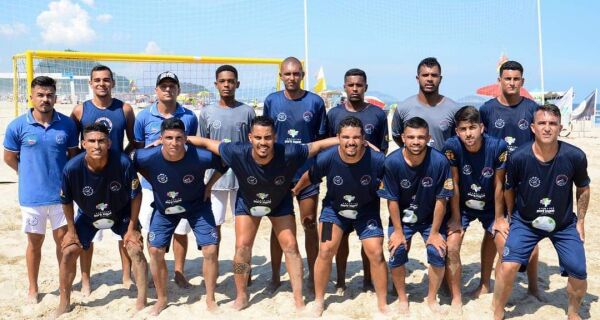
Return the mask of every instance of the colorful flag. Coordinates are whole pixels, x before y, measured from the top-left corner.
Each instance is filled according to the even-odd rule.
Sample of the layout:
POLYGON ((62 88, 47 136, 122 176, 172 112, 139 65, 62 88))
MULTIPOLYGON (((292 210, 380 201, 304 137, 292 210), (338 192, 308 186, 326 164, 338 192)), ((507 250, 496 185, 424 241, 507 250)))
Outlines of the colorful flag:
POLYGON ((317 81, 314 87, 313 88, 313 92, 318 93, 323 92, 321 91, 327 90, 327 87, 323 69, 323 67, 321 66, 318 73, 317 77, 317 81))

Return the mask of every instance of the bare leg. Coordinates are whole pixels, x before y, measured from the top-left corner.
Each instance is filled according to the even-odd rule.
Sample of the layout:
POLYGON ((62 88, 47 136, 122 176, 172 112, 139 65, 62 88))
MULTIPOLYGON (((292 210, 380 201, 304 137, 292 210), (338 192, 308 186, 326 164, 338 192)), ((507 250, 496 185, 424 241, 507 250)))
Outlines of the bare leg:
POLYGON ((437 300, 437 293, 443 279, 444 275, 445 267, 435 267, 429 264, 428 271, 429 282, 428 289, 428 294, 426 300, 429 308, 432 312, 436 313, 442 313, 442 310, 437 300))
POLYGON ((405 315, 409 313, 409 305, 406 290, 405 284, 406 270, 404 265, 399 267, 391 268, 391 273, 393 282, 396 289, 397 294, 399 302, 399 308, 398 312, 405 315))
MULTIPOLYGON (((344 233, 339 226, 333 224, 332 229, 332 235, 331 240, 319 243, 319 252, 315 264, 315 277, 314 281, 315 293, 315 307, 313 313, 314 316, 320 317, 324 310, 324 297, 328 282, 331 273, 333 256, 339 251, 340 243, 343 242, 344 233)), ((323 223, 319 223, 319 231, 322 232, 323 223)))
POLYGON ((314 283, 314 266, 318 252, 319 246, 317 228, 317 213, 318 195, 314 195, 314 196, 298 201, 299 208, 301 216, 301 221, 305 234, 305 248, 307 255, 307 259, 309 274, 308 284, 311 288, 314 283))
POLYGON ((494 314, 494 319, 499 320, 504 319, 504 308, 512 291, 513 285, 518 271, 521 264, 514 262, 502 262, 500 266, 500 271, 496 273, 498 275, 494 289, 494 293, 493 298, 492 307, 494 314))
POLYGON ((536 245, 531 255, 527 266, 528 288, 528 294, 532 295, 538 300, 542 301, 542 299, 539 290, 537 277, 538 273, 539 249, 539 245, 536 245))
POLYGON ((70 307, 70 300, 72 285, 76 272, 76 263, 79 255, 82 250, 79 246, 73 244, 66 247, 63 251, 62 259, 59 270, 60 292, 60 301, 55 315, 57 317, 69 311, 70 307))
POLYGON ((300 255, 296 238, 296 223, 293 215, 285 215, 287 216, 275 217, 269 217, 278 240, 284 253, 285 257, 286 268, 289 274, 294 298, 295 305, 297 310, 303 309, 305 305, 302 293, 302 274, 303 267, 302 260, 300 255))
POLYGON ((361 257, 363 269, 363 291, 366 291, 373 290, 374 286, 373 285, 371 274, 371 270, 369 260, 364 248, 364 246, 361 246, 361 257))
POLYGON ((387 291, 387 266, 383 254, 383 237, 366 238, 362 240, 364 251, 367 256, 367 261, 371 264, 370 273, 371 273, 377 298, 378 309, 381 313, 388 314, 389 312, 386 299, 387 291))
POLYGON ((454 313, 462 314, 462 304, 461 283, 462 267, 460 255, 460 251, 464 235, 464 232, 455 232, 447 236, 447 251, 448 249, 446 268, 445 267, 447 281, 452 295, 452 301, 451 303, 454 313))
POLYGON ((340 242, 337 252, 335 256, 337 273, 337 279, 336 284, 337 294, 343 295, 346 289, 346 277, 347 263, 349 255, 349 233, 344 233, 340 242))
POLYGON ((154 247, 150 247, 149 251, 150 253, 150 267, 152 274, 153 281, 156 289, 157 301, 152 308, 150 315, 156 316, 162 312, 167 306, 167 285, 168 273, 166 263, 164 257, 166 251, 166 247, 158 248, 154 247))
POLYGON ((124 247, 122 239, 118 241, 118 246, 121 260, 122 268, 122 279, 123 287, 127 289, 128 289, 132 286, 131 275, 132 261, 130 257, 127 252, 127 249, 124 247))
MULTIPOLYGON (((497 251, 497 247, 494 243, 495 241, 493 236, 488 232, 484 232, 484 236, 482 242, 480 251, 481 263, 481 278, 478 287, 469 294, 475 298, 477 298, 482 294, 486 294, 491 292, 491 275, 497 251)), ((498 233, 497 237, 504 239, 502 235, 498 233)))
POLYGON ((267 292, 272 292, 276 291, 279 287, 281 283, 280 282, 280 275, 281 265, 283 254, 283 252, 278 241, 273 229, 271 229, 270 242, 271 265, 272 273, 271 281, 267 288, 267 292))
POLYGON ((138 311, 142 309, 146 306, 147 298, 147 270, 148 266, 144 255, 142 246, 135 245, 128 243, 125 252, 129 261, 131 261, 134 272, 137 290, 136 309, 138 311))
POLYGON ((181 288, 189 288, 192 286, 185 277, 184 270, 185 261, 187 252, 188 244, 188 238, 187 234, 185 235, 174 234, 173 245, 173 250, 175 263, 174 278, 176 284, 181 288))
POLYGON ((29 303, 38 303, 38 278, 39 270, 41 259, 41 250, 45 236, 41 234, 27 233, 28 244, 26 250, 26 259, 28 278, 29 283, 28 294, 28 299, 27 297, 29 303))
POLYGON ((94 245, 92 241, 88 250, 83 250, 80 255, 80 260, 81 282, 82 285, 81 290, 82 295, 88 297, 91 293, 91 268, 93 257, 94 245))
POLYGON ((250 272, 251 251, 260 222, 260 218, 247 215, 238 215, 235 219, 236 248, 233 263, 233 270, 236 289, 236 298, 233 304, 232 308, 239 311, 245 308, 249 305, 249 298, 247 290, 248 280, 250 272))
POLYGON ((203 246, 202 251, 204 259, 203 264, 203 276, 207 294, 206 295, 206 300, 207 308, 210 312, 214 312, 218 310, 218 307, 215 298, 215 292, 216 284, 218 273, 218 249, 217 245, 211 245, 207 246, 203 246))
POLYGON ((569 277, 567 285, 568 301, 568 309, 567 314, 569 320, 581 319, 578 313, 582 300, 587 290, 587 281, 569 277))

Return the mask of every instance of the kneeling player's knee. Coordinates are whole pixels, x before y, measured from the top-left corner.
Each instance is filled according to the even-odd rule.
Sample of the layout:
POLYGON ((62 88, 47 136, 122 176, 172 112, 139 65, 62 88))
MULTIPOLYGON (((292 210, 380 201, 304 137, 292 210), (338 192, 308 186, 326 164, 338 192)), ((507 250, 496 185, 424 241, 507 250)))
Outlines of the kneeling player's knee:
POLYGON ((134 260, 138 260, 143 259, 145 258, 143 252, 142 246, 137 244, 127 243, 126 246, 127 253, 130 258, 134 260))

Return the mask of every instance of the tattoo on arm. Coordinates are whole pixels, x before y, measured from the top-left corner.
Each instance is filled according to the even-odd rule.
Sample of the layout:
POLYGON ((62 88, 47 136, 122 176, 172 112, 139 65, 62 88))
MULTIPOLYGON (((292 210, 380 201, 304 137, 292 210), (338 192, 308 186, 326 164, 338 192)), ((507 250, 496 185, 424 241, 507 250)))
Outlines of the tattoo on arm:
POLYGON ((246 263, 238 263, 234 262, 233 265, 233 270, 234 274, 249 274, 250 272, 251 267, 250 264, 246 263))
POLYGON ((590 197, 590 190, 589 186, 584 188, 578 188, 576 193, 577 203, 577 218, 581 220, 583 220, 585 217, 589 203, 590 197))

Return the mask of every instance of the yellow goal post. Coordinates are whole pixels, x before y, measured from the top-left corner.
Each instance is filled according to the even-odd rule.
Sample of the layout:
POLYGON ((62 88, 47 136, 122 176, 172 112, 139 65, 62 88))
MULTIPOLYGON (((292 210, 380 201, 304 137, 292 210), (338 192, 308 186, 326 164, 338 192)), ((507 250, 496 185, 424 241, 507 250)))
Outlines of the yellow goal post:
POLYGON ((64 110, 91 98, 92 93, 88 83, 91 69, 97 65, 106 65, 112 69, 116 84, 112 93, 114 98, 118 98, 138 108, 143 108, 155 100, 154 90, 156 78, 160 72, 170 70, 178 76, 181 86, 181 92, 178 99, 184 106, 194 109, 215 102, 219 97, 214 85, 216 68, 224 64, 233 65, 238 71, 239 88, 236 92, 236 99, 256 107, 261 107, 265 97, 270 93, 281 89, 278 74, 281 58, 233 57, 143 54, 62 51, 29 50, 13 56, 13 94, 15 117, 28 109, 31 90, 30 85, 34 77, 44 75, 54 78, 57 82, 57 107, 64 105, 64 110))

